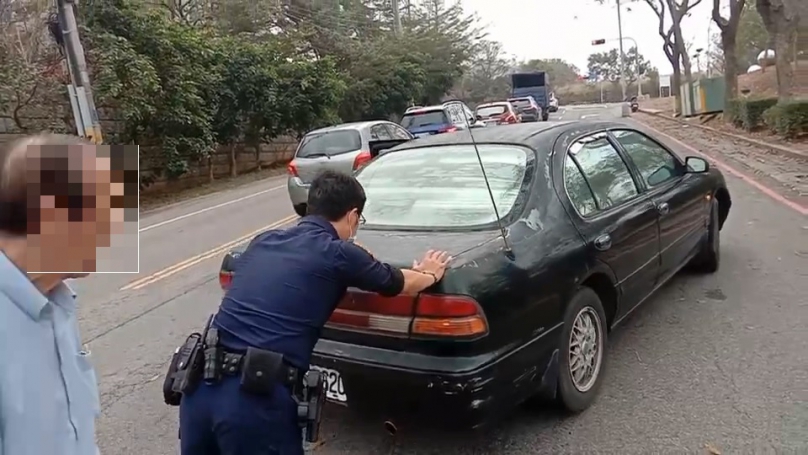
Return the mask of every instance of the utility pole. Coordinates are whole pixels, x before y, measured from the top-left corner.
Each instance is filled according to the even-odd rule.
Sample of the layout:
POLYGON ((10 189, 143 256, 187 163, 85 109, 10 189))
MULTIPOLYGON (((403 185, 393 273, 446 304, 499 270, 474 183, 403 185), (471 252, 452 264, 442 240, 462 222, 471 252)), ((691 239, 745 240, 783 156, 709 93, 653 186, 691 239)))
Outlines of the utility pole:
POLYGON ((624 68, 625 64, 625 57, 623 45, 622 26, 621 13, 621 9, 620 0, 616 0, 618 20, 618 36, 619 42, 620 60, 619 58, 620 80, 623 100, 626 101, 626 95, 625 72, 624 68))
POLYGON ((75 0, 56 0, 59 23, 64 43, 65 54, 72 83, 69 88, 76 126, 80 136, 86 137, 96 144, 103 143, 100 123, 94 101, 85 58, 84 50, 80 40, 75 13, 75 0))
POLYGON ((402 28, 400 12, 399 0, 391 0, 394 19, 394 29, 396 36, 401 36, 402 28))

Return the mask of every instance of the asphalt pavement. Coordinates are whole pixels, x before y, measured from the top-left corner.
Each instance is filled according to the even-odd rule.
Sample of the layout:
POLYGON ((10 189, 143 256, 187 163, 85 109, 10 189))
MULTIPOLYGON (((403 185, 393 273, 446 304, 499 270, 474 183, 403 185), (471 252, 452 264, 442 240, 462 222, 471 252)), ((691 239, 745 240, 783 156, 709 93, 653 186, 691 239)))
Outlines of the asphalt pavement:
MULTIPOLYGON (((675 453, 703 453, 708 446, 726 453, 808 453, 808 217, 747 181, 725 171, 734 203, 722 236, 722 264, 720 272, 709 276, 683 275, 675 278, 612 335, 605 386, 593 407, 576 417, 566 417, 550 410, 522 409, 497 427, 481 434, 445 434, 419 429, 401 428, 395 440, 386 434, 380 421, 369 421, 336 406, 328 408, 322 443, 316 454, 416 454, 675 453)), ((221 300, 216 271, 223 252, 266 228, 292 223, 295 218, 281 177, 270 179, 142 215, 140 227, 140 274, 100 274, 77 282, 82 333, 92 352, 100 383, 102 412, 97 430, 102 454, 163 455, 177 454, 177 410, 162 404, 161 381, 171 353, 190 331, 198 330, 221 300)), ((621 117, 618 105, 562 107, 553 119, 612 119, 621 117)), ((695 154, 680 143, 665 141, 683 155, 695 154)))

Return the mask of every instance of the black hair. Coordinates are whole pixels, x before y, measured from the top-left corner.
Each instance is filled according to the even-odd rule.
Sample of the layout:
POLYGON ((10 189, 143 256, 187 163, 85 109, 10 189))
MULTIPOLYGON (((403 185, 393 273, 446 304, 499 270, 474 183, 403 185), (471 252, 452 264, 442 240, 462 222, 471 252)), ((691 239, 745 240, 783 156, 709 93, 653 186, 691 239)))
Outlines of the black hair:
POLYGON ((361 215, 366 201, 365 191, 357 179, 350 175, 333 171, 324 171, 315 178, 308 191, 307 214, 320 216, 332 222, 339 220, 355 208, 361 215))

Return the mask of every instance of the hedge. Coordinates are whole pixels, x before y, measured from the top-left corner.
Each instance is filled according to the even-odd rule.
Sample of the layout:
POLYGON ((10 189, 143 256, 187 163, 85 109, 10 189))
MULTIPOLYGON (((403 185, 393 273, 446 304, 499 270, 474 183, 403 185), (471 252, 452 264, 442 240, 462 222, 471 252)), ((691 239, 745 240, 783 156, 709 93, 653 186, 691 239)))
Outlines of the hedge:
POLYGON ((777 104, 777 98, 765 98, 753 99, 740 99, 736 118, 733 122, 747 131, 751 131, 755 130, 763 125, 763 112, 777 104))
POLYGON ((741 109, 741 105, 744 100, 738 99, 733 99, 728 101, 725 107, 724 112, 724 118, 730 123, 734 126, 738 128, 742 127, 742 123, 740 115, 741 109))
POLYGON ((765 124, 772 132, 777 134, 786 138, 794 138, 801 135, 808 134, 808 99, 801 99, 799 100, 792 100, 777 104, 767 109, 763 114, 765 124))

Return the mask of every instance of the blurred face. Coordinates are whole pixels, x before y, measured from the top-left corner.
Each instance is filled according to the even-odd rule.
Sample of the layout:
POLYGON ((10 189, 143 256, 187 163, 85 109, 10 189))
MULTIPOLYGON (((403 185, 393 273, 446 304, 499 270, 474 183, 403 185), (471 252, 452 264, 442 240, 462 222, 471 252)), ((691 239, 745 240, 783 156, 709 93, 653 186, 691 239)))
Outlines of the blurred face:
POLYGON ((42 272, 70 272, 75 276, 83 276, 96 270, 97 247, 110 247, 112 235, 122 233, 124 220, 123 209, 119 201, 123 196, 123 184, 114 181, 110 158, 97 156, 93 146, 69 146, 81 148, 81 159, 76 162, 78 168, 74 169, 71 164, 69 182, 73 187, 68 197, 57 197, 49 195, 40 195, 40 232, 33 239, 29 238, 36 247, 31 249, 40 257, 34 259, 33 264, 39 264, 42 272))

